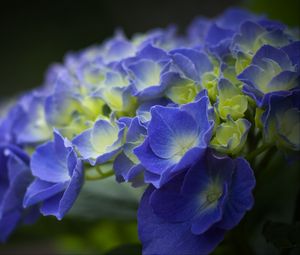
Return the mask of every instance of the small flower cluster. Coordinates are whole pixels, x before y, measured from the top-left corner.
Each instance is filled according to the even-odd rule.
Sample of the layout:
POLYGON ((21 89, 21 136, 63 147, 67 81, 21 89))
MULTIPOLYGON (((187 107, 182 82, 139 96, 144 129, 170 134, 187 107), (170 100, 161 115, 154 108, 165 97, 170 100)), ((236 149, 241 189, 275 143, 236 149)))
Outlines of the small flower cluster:
POLYGON ((101 45, 96 45, 79 52, 67 54, 63 64, 53 65, 49 70, 42 86, 23 95, 3 110, 0 119, 0 240, 4 242, 19 222, 33 221, 39 214, 56 216, 60 220, 69 211, 76 199, 85 180, 100 179, 115 175, 117 182, 129 182, 135 187, 149 184, 141 200, 138 212, 138 229, 143 248, 143 254, 209 254, 223 239, 225 232, 236 226, 253 204, 252 191, 255 185, 255 177, 250 165, 259 153, 275 147, 291 159, 300 148, 300 44, 298 32, 278 22, 237 9, 230 9, 215 19, 198 18, 192 22, 184 36, 177 35, 175 28, 157 29, 144 34, 135 35, 130 41, 120 32, 101 45))

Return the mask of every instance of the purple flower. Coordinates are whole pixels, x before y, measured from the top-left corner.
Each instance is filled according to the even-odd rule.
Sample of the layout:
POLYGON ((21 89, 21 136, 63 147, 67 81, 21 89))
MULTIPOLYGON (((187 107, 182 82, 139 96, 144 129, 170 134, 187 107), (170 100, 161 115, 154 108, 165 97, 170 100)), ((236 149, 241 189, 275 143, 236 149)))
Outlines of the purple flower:
POLYGON ((141 201, 138 213, 138 223, 139 237, 143 244, 143 254, 209 254, 223 238, 226 230, 230 230, 240 222, 247 210, 250 210, 253 204, 252 191, 255 185, 255 180, 252 170, 247 162, 243 158, 232 159, 228 157, 219 157, 215 155, 208 149, 205 155, 193 166, 185 173, 180 174, 174 177, 160 189, 156 189, 152 186, 148 187, 141 201))
POLYGON ((30 165, 32 173, 36 178, 28 188, 23 202, 25 208, 35 204, 41 204, 40 211, 43 215, 53 215, 60 221, 73 205, 80 191, 83 181, 83 169, 81 160, 78 159, 72 147, 70 147, 70 142, 62 137, 56 130, 54 133, 54 140, 46 143, 38 147, 32 156, 30 165))

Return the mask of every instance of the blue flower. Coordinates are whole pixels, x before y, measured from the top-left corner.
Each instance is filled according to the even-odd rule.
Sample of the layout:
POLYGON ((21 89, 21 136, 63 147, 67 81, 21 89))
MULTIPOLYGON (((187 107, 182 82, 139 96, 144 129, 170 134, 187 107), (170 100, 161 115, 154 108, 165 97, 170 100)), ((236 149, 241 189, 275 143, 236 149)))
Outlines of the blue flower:
POLYGON ((83 159, 87 161, 92 165, 96 165, 108 162, 108 161, 113 160, 115 156, 119 153, 122 147, 125 128, 125 124, 121 122, 117 122, 111 121, 105 118, 100 118, 102 119, 97 120, 92 128, 86 130, 74 138, 72 142, 79 152, 83 159))
POLYGON ((54 141, 51 141, 39 146, 33 154, 32 156, 30 165, 32 173, 36 178, 35 179, 28 188, 23 203, 25 208, 35 204, 41 204, 40 211, 43 215, 54 215, 57 219, 61 220, 70 209, 75 201, 80 191, 83 181, 83 168, 81 160, 77 158, 76 153, 70 145, 69 141, 61 136, 56 130, 54 133, 54 141))
POLYGON ((263 45, 267 45, 272 46, 278 48, 289 45, 289 44, 293 39, 288 30, 280 23, 267 20, 261 20, 258 22, 247 21, 241 25, 239 33, 235 35, 232 40, 231 49, 233 55, 236 59, 235 68, 237 74, 240 74, 244 69, 250 65, 253 57, 256 53, 263 45))
POLYGON ((266 143, 271 144, 276 144, 280 149, 299 151, 300 149, 300 90, 292 91, 285 95, 274 95, 270 96, 268 104, 261 118, 263 125, 263 131, 264 138, 266 143))
POLYGON ((13 128, 15 124, 18 120, 22 112, 21 107, 19 104, 16 104, 6 111, 8 112, 1 118, 0 127, 0 141, 3 143, 16 143, 16 139, 15 134, 13 131, 13 128))
POLYGON ((291 90, 299 86, 300 82, 300 74, 296 70, 289 57, 284 51, 273 47, 268 45, 263 45, 257 52, 253 58, 251 65, 244 70, 238 77, 238 79, 244 82, 243 92, 255 100, 258 106, 264 106, 268 100, 268 97, 273 94, 279 94, 285 91, 291 90))
POLYGON ((192 49, 186 48, 180 48, 182 49, 177 49, 170 52, 174 60, 174 65, 176 65, 181 72, 183 76, 198 83, 199 84, 201 84, 201 78, 204 73, 207 72, 213 71, 214 67, 207 54, 203 52, 192 49))
POLYGON ((152 100, 144 102, 145 103, 140 104, 136 111, 136 115, 138 116, 140 120, 143 124, 148 125, 150 120, 151 120, 151 112, 150 112, 152 107, 157 105, 166 106, 172 103, 171 102, 171 101, 165 98, 159 98, 152 100))
POLYGON ((238 34, 235 35, 232 41, 232 45, 231 45, 234 55, 237 52, 242 52, 248 55, 253 56, 257 51, 260 48, 265 44, 275 47, 281 47, 289 44, 290 40, 289 36, 285 33, 284 28, 281 24, 276 23, 272 23, 272 28, 270 28, 270 21, 267 25, 266 22, 260 21, 261 22, 245 21, 241 26, 238 34))
POLYGON ((250 210, 253 204, 253 200, 252 191, 255 185, 255 181, 253 172, 248 163, 243 158, 232 159, 228 157, 219 157, 215 155, 208 149, 206 154, 193 166, 185 173, 180 174, 176 176, 167 183, 161 189, 156 189, 152 186, 149 187, 142 198, 138 212, 138 224, 139 236, 143 246, 143 254, 209 254, 223 238, 225 231, 231 229, 238 224, 245 214, 247 210, 250 210))
POLYGON ((11 144, 0 144, 0 242, 4 242, 20 221, 31 221, 35 220, 37 215, 34 210, 24 210, 22 202, 27 188, 33 178, 29 168, 29 156, 19 148, 11 144))
POLYGON ((296 41, 296 42, 291 43, 283 47, 282 48, 282 49, 289 57, 292 63, 296 68, 295 68, 298 73, 300 70, 300 41, 296 41))
POLYGON ((120 121, 125 123, 128 129, 126 135, 126 139, 123 148, 122 152, 118 155, 114 161, 113 169, 114 168, 117 181, 121 182, 124 181, 133 183, 133 186, 139 186, 144 183, 143 178, 144 167, 141 165, 139 160, 133 152, 133 150, 143 142, 145 138, 147 133, 147 129, 145 127, 140 121, 138 117, 130 119, 131 118, 121 118, 120 121))
POLYGON ((66 69, 61 71, 54 84, 53 85, 52 93, 45 99, 45 111, 47 123, 58 130, 63 135, 70 139, 81 133, 83 131, 92 126, 93 122, 97 119, 97 117, 103 113, 103 107, 105 103, 102 99, 92 96, 92 88, 83 85, 66 69))
POLYGON ((185 168, 193 164, 203 152, 210 140, 213 126, 213 122, 209 120, 210 114, 208 108, 209 98, 204 96, 197 101, 180 107, 169 107, 155 106, 151 108, 151 120, 148 126, 148 136, 142 145, 134 149, 134 152, 146 169, 145 176, 145 181, 152 184, 157 187, 161 186, 173 176, 185 168))
POLYGON ((130 90, 129 84, 130 84, 127 74, 121 64, 111 69, 106 68, 104 73, 104 77, 102 83, 96 90, 93 94, 94 97, 98 97, 102 99, 109 107, 113 111, 121 114, 122 115, 133 115, 136 105, 136 98, 131 95, 130 90))
POLYGON ((120 33, 110 40, 107 41, 103 46, 101 50, 103 63, 110 64, 110 65, 120 61, 121 60, 126 59, 124 58, 134 57, 136 52, 136 47, 121 34, 120 33))
POLYGON ((52 134, 51 128, 46 121, 46 118, 44 108, 45 97, 38 92, 34 91, 31 93, 25 94, 20 100, 15 107, 16 107, 15 111, 12 113, 16 116, 9 116, 13 120, 11 132, 15 138, 15 143, 23 145, 34 144, 40 143, 45 141, 51 138, 52 134))
POLYGON ((142 101, 151 99, 156 98, 162 96, 164 91, 168 84, 168 76, 171 59, 164 50, 154 47, 151 45, 146 45, 142 50, 138 52, 136 58, 129 59, 125 62, 126 68, 131 80, 131 84, 132 94, 142 101))
POLYGON ((232 39, 238 30, 241 24, 248 20, 256 20, 260 18, 244 10, 232 8, 227 11, 217 19, 213 22, 207 31, 205 38, 205 43, 208 49, 218 57, 222 58, 224 56, 230 53, 230 47, 232 39))

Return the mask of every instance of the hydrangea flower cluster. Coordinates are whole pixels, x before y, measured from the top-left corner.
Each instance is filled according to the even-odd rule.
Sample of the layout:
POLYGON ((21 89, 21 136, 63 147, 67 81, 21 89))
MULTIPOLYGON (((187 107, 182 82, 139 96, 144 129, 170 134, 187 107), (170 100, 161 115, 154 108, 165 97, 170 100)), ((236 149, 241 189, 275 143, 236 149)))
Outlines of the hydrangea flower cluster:
POLYGON ((159 29, 136 35, 130 41, 119 31, 113 38, 79 52, 67 54, 63 64, 55 64, 49 69, 43 85, 22 95, 2 111, 0 121, 0 240, 4 242, 19 223, 33 221, 39 213, 43 215, 52 215, 61 220, 74 204, 84 182, 93 179, 100 179, 115 175, 117 182, 131 182, 133 187, 148 186, 141 200, 138 212, 138 230, 144 254, 209 254, 223 240, 225 233, 236 226, 254 203, 252 192, 255 186, 255 177, 251 166, 258 154, 275 147, 288 157, 300 150, 300 44, 298 32, 276 21, 238 9, 230 9, 215 19, 197 18, 190 24, 185 35, 178 35, 175 28, 159 29))

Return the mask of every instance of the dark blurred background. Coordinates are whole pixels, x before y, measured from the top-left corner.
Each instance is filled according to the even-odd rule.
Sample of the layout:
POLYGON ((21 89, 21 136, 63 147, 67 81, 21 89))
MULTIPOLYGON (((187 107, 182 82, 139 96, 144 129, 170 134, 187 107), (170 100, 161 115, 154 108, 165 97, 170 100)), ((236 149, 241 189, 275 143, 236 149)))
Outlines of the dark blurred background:
POLYGON ((297 25, 299 21, 299 0, 287 0, 283 1, 269 0, 228 0, 224 1, 218 0, 189 0, 185 1, 167 0, 153 0, 149 1, 127 0, 119 1, 109 0, 105 1, 97 0, 74 1, 70 0, 51 1, 47 0, 39 1, 26 0, 28 1, 1 1, 0 10, 0 97, 12 95, 19 91, 38 86, 42 82, 44 74, 48 66, 54 62, 60 62, 66 52, 81 49, 95 43, 100 43, 106 38, 112 36, 116 28, 122 28, 129 37, 136 32, 144 32, 155 27, 164 27, 171 23, 177 23, 182 30, 196 15, 204 15, 210 17, 216 16, 228 7, 237 5, 252 9, 257 12, 264 12, 273 18, 281 20, 291 25, 297 25))
MULTIPOLYGON (((300 0, 225 0, 187 0, 183 1, 169 0, 151 0, 147 1, 129 0, 118 1, 110 0, 103 1, 97 0, 74 1, 70 0, 50 1, 28 1, 1 1, 0 8, 0 98, 13 95, 41 84, 47 67, 54 62, 61 62, 66 52, 79 50, 93 44, 100 43, 105 39, 113 35, 116 28, 122 28, 129 37, 138 32, 143 32, 156 27, 164 27, 171 23, 177 24, 182 31, 193 18, 199 15, 213 17, 221 13, 230 6, 241 6, 258 13, 265 13, 271 18, 280 20, 291 26, 299 26, 300 20, 299 14, 300 0)), ((124 247, 106 254, 127 254, 124 250, 129 250, 131 255, 140 253, 140 246, 134 244, 138 242, 135 215, 132 220, 121 221, 110 219, 105 219, 94 221, 87 221, 80 218, 67 218, 60 223, 52 217, 48 218, 44 217, 35 225, 21 227, 13 234, 7 244, 0 246, 0 254, 85 254, 105 252, 119 245, 125 245, 124 247)), ((90 211, 97 214, 97 206, 90 211)), ((101 207, 101 201, 93 201, 101 207)))

